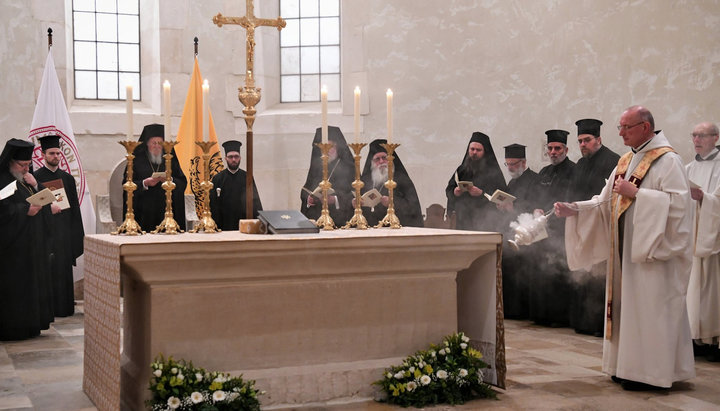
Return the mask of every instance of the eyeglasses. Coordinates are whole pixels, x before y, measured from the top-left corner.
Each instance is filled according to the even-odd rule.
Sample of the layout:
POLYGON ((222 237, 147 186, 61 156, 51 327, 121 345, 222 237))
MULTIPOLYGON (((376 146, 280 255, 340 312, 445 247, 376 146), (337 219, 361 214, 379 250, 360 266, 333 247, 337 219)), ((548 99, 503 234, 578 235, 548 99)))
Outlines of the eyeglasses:
POLYGON ((517 160, 519 161, 511 162, 504 162, 504 165, 508 167, 514 167, 520 164, 523 160, 517 160))
POLYGON ((626 131, 641 124, 645 123, 645 121, 642 121, 632 125, 618 125, 617 127, 618 131, 622 131, 622 130, 626 131))
POLYGON ((563 151, 565 148, 565 146, 547 146, 547 150, 550 151, 563 151))
POLYGON ((582 139, 578 139, 578 144, 588 144, 592 141, 598 137, 587 137, 582 139))
POLYGON ((696 133, 692 133, 691 136, 693 138, 706 138, 714 136, 718 135, 716 134, 696 133))

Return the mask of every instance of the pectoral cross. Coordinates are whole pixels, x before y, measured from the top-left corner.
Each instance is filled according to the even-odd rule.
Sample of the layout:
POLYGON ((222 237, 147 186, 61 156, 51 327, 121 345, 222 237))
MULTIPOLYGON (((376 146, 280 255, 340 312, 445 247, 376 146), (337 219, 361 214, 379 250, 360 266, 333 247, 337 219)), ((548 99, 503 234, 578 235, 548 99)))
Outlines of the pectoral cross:
POLYGON ((261 89, 255 87, 254 76, 254 50, 255 46, 254 33, 256 27, 264 26, 277 27, 278 31, 286 26, 286 22, 280 16, 276 19, 264 19, 255 17, 253 0, 246 0, 246 16, 240 17, 225 17, 219 13, 213 17, 213 23, 220 27, 224 24, 238 24, 246 30, 246 69, 245 86, 238 89, 238 98, 244 106, 243 111, 247 128, 246 143, 247 174, 246 181, 246 219, 253 219, 253 135, 252 128, 256 114, 255 105, 261 100, 261 89))

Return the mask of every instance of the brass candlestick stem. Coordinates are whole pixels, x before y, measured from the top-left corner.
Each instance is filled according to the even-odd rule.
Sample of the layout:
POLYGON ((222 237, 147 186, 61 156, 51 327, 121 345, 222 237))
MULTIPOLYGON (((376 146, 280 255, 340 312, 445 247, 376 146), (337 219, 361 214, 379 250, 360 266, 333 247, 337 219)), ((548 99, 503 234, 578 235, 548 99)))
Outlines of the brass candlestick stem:
POLYGON ((355 143, 347 145, 353 149, 354 154, 355 174, 355 179, 351 186, 355 189, 355 208, 353 217, 341 228, 346 229, 354 227, 358 229, 367 229, 368 227, 367 221, 362 212, 361 195, 361 190, 364 184, 360 178, 360 160, 361 158, 360 153, 362 149, 367 144, 363 143, 355 143))
POLYGON ((328 179, 328 154, 330 149, 333 145, 330 143, 315 143, 321 150, 322 156, 321 156, 323 167, 323 179, 319 185, 322 190, 322 209, 320 218, 317 219, 316 225, 324 230, 333 230, 335 227, 334 223, 329 213, 328 206, 328 191, 332 186, 328 179))
POLYGON ((388 161, 388 181, 384 184, 389 193, 389 202, 386 215, 376 226, 376 228, 387 226, 393 229, 398 229, 402 227, 394 209, 394 189, 397 185, 393 179, 394 173, 394 150, 401 144, 385 143, 387 144, 379 144, 386 149, 388 161))
POLYGON ((165 162, 165 182, 163 182, 162 187, 165 191, 166 201, 166 207, 165 216, 162 222, 150 233, 155 234, 160 233, 173 234, 177 234, 182 231, 173 216, 172 201, 172 192, 176 186, 172 179, 172 151, 177 142, 175 141, 164 141, 163 145, 165 152, 164 156, 165 162))
POLYGON ((210 192, 213 188, 213 184, 210 180, 210 171, 209 164, 211 156, 209 152, 212 146, 216 144, 215 142, 196 142, 197 145, 201 147, 203 153, 202 157, 204 162, 204 178, 200 185, 200 187, 203 193, 203 206, 204 204, 202 215, 198 224, 195 228, 189 231, 195 233, 201 231, 208 233, 216 233, 221 231, 217 226, 211 215, 210 204, 210 192))
POLYGON ((126 148, 127 168, 127 179, 123 186, 124 191, 126 191, 126 212, 124 222, 118 227, 116 231, 110 233, 113 235, 125 234, 128 235, 140 235, 144 233, 134 217, 133 202, 133 192, 137 189, 137 185, 133 181, 133 171, 134 149, 141 143, 136 141, 128 141, 130 140, 118 142, 126 148))

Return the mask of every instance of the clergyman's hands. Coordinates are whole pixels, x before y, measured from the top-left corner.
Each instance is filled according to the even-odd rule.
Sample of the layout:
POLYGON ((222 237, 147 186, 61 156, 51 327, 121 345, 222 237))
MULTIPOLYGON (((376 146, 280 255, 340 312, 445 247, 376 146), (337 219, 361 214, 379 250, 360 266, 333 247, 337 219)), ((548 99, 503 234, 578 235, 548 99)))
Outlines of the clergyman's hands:
POLYGON ((43 208, 40 206, 34 205, 30 205, 27 214, 29 216, 34 216, 43 208))
POLYGON ((52 214, 57 214, 61 212, 63 210, 57 204, 53 203, 50 204, 52 214))
POLYGON ((37 187, 37 182, 34 176, 30 173, 26 173, 23 175, 23 179, 25 183, 33 187, 37 187))
POLYGON ((623 179, 618 176, 615 181, 615 183, 613 188, 613 192, 617 193, 623 196, 630 198, 635 198, 638 191, 639 191, 638 187, 637 187, 628 181, 623 179))
POLYGON ((554 205, 554 212, 557 217, 564 217, 577 216, 578 212, 572 205, 571 203, 561 202, 555 202, 554 205))
POLYGON ((480 196, 483 194, 483 190, 475 186, 472 186, 472 187, 468 189, 468 192, 471 196, 476 197, 480 196))
POLYGON ((691 198, 699 202, 702 202, 704 195, 704 194, 701 188, 691 188, 690 190, 691 198))

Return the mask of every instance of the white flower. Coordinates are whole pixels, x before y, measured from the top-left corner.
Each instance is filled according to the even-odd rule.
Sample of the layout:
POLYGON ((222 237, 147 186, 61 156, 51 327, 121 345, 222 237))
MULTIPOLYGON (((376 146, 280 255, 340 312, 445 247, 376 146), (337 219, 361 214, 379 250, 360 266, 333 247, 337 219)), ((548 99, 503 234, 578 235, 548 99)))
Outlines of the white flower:
POLYGON ((404 377, 404 373, 402 371, 398 371, 394 376, 394 378, 398 379, 402 379, 404 377))
POLYGON ((433 349, 433 351, 430 351, 431 358, 432 356, 433 358, 436 357, 436 353, 433 349))
POLYGON ((178 371, 177 368, 173 367, 171 370, 171 373, 176 374, 177 374, 178 371))
POLYGON ((153 373, 157 378, 158 376, 158 378, 162 376, 162 370, 160 369, 156 369, 153 373))
POLYGON ((218 390, 213 393, 213 401, 216 402, 217 402, 225 400, 226 396, 226 394, 225 392, 221 390, 218 390))
POLYGON ((427 385, 431 382, 431 378, 427 375, 422 375, 420 378, 420 383, 423 385, 427 385))
POLYGON ((409 381, 411 382, 408 382, 406 387, 408 392, 410 392, 416 389, 417 388, 417 384, 413 381, 409 381))
POLYGON ((468 375, 468 371, 466 369, 460 368, 459 371, 458 375, 461 377, 466 377, 468 375))
POLYGON ((444 348, 438 351, 440 352, 437 352, 441 355, 446 355, 446 351, 444 348))
MULTIPOLYGON (((410 367, 409 370, 411 373, 414 373, 415 369, 414 365, 413 367, 410 367)), ((422 367, 422 365, 418 364, 419 367, 422 367)))
POLYGON ((192 402, 192 403, 196 404, 200 403, 204 401, 204 398, 202 394, 196 391, 191 394, 190 398, 192 402))
POLYGON ((180 381, 183 381, 185 377, 183 377, 185 376, 181 373, 177 375, 177 379, 180 381))
POLYGON ((461 343, 460 346, 463 350, 467 348, 468 345, 465 343, 461 343))
POLYGON ((389 372, 386 374, 387 379, 388 378, 389 379, 393 377, 393 374, 389 372))
POLYGON ((172 409, 178 409, 181 404, 180 400, 177 397, 171 396, 168 400, 167 402, 168 406, 172 409))
POLYGON ((214 382, 218 382, 223 383, 227 381, 227 379, 224 375, 220 374, 222 375, 218 375, 213 381, 214 382))
POLYGON ((200 373, 196 373, 195 376, 197 381, 199 382, 203 380, 203 375, 200 373))
POLYGON ((449 346, 449 343, 446 339, 444 342, 445 346, 449 346))
POLYGON ((444 370, 439 370, 436 372, 436 376, 441 379, 446 379, 448 375, 446 371, 444 370))
POLYGON ((470 338, 464 335, 461 338, 463 342, 467 342, 466 343, 470 341, 470 338))

